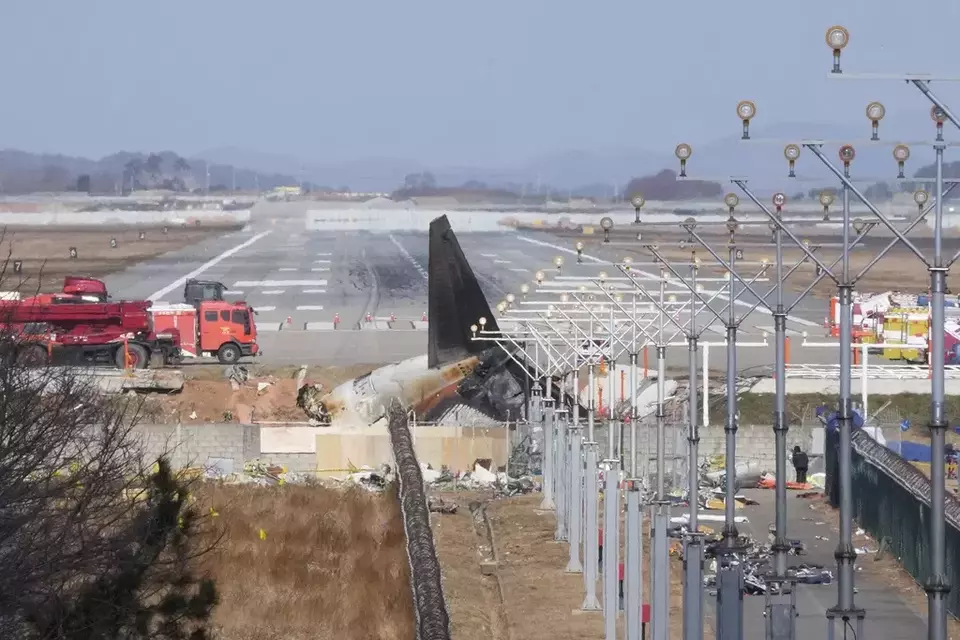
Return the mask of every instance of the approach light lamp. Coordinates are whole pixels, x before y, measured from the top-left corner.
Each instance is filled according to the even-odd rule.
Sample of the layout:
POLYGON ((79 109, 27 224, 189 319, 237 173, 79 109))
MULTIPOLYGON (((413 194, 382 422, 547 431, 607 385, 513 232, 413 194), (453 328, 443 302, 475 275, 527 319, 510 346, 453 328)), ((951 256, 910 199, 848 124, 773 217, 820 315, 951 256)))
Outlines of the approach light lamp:
POLYGON ((931 109, 930 114, 931 119, 936 123, 937 131, 937 141, 943 141, 943 126, 948 118, 946 112, 938 106, 934 105, 931 109))
POLYGON ((678 244, 680 250, 682 250, 686 249, 687 246, 687 242, 683 240, 680 240, 678 244))
POLYGON ((902 144, 894 146, 893 155, 898 164, 898 179, 905 179, 904 168, 905 162, 909 159, 910 153, 909 146, 902 144))
POLYGON ((507 307, 507 303, 504 301, 500 301, 497 305, 497 310, 502 314, 506 311, 507 307))
POLYGON ((675 156, 680 160, 680 170, 679 177, 686 177, 686 163, 692 154, 692 147, 686 143, 679 143, 675 149, 675 156))
POLYGON ((512 293, 508 293, 506 297, 506 301, 508 305, 512 305, 515 301, 515 295, 512 293))
POLYGON ((521 285, 520 290, 521 293, 524 299, 529 292, 530 288, 528 284, 525 283, 521 285))
POLYGON ((619 293, 617 293, 614 297, 615 301, 618 303, 622 303, 623 301, 623 295, 619 293))
POLYGON ((852 222, 852 226, 855 233, 860 234, 863 232, 867 225, 867 224, 863 219, 858 217, 852 222))
POLYGON ((625 256, 622 261, 625 270, 628 271, 631 269, 632 264, 633 260, 630 256, 625 256))
POLYGON ((554 263, 558 271, 560 271, 564 262, 564 260, 562 256, 556 256, 554 259, 554 263))
POLYGON ((635 224, 640 224, 640 209, 644 206, 645 202, 644 197, 640 194, 635 194, 631 199, 631 203, 635 210, 635 224))
POLYGON ((749 131, 749 127, 750 121, 756 116, 756 105, 751 101, 745 100, 739 102, 737 106, 737 113, 741 120, 743 125, 743 129, 742 140, 750 140, 749 131))
POLYGON ((582 242, 576 242, 577 262, 578 264, 582 264, 583 261, 582 254, 584 246, 582 242))
POLYGON ((600 225, 604 232, 604 242, 609 244, 609 234, 614 225, 612 218, 605 216, 600 220, 600 225))
POLYGON ((872 131, 871 140, 875 141, 879 140, 878 132, 879 124, 885 115, 885 108, 882 103, 875 101, 869 103, 866 108, 866 116, 871 121, 872 127, 872 131))
POLYGON ((481 317, 477 320, 481 328, 485 327, 487 323, 487 319, 485 317, 481 317))
POLYGON ((847 29, 842 26, 834 25, 827 29, 825 36, 826 42, 833 52, 833 64, 832 73, 842 73, 840 65, 840 57, 842 49, 846 47, 849 42, 849 33, 847 29))
POLYGON ((578 288, 578 292, 582 294, 584 294, 587 292, 587 288, 586 285, 580 285, 578 288))
POLYGON ((535 273, 535 279, 538 285, 542 283, 545 277, 545 273, 541 270, 535 273))
POLYGON ((819 195, 819 201, 823 208, 823 221, 829 221, 829 208, 835 202, 835 197, 833 193, 829 191, 821 191, 819 195))
POLYGON ((854 159, 856 155, 854 147, 848 144, 849 145, 843 145, 839 150, 838 155, 843 164, 845 169, 849 169, 849 165, 854 159))
POLYGON ((795 163, 799 156, 801 151, 799 146, 795 144, 788 144, 784 149, 784 156, 788 161, 789 169, 788 177, 796 177, 795 170, 795 163))
POLYGON ((671 303, 676 303, 677 301, 677 296, 673 294, 672 294, 668 296, 668 302, 671 303))
POLYGON ((732 193, 727 193, 724 197, 724 202, 728 208, 730 215, 732 216, 736 207, 738 206, 739 202, 739 198, 736 194, 732 193))
POLYGON ((786 195, 781 192, 773 194, 772 201, 778 213, 781 211, 786 202, 786 195))
POLYGON ((914 201, 918 205, 918 209, 922 212, 923 208, 929 199, 929 194, 924 190, 920 189, 915 192, 913 196, 914 201))
POLYGON ((472 324, 470 327, 471 332, 473 338, 476 338, 476 334, 478 330, 478 328, 477 324, 472 324))
POLYGON ((602 271, 598 274, 598 278, 601 283, 605 281, 607 277, 607 273, 604 271, 602 271))
POLYGON ((569 301, 569 296, 567 293, 563 293, 560 297, 561 302, 566 303, 569 301))

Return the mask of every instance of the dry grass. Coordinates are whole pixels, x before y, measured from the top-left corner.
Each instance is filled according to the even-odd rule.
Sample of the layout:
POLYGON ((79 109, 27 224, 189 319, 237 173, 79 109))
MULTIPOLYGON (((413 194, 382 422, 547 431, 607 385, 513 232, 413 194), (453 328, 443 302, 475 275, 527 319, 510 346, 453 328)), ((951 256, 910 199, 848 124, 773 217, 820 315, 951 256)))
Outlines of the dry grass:
MULTIPOLYGON (((144 229, 145 239, 138 240, 139 231, 136 227, 114 228, 105 227, 95 229, 51 229, 47 230, 27 229, 0 229, 0 261, 10 259, 4 275, 3 289, 17 289, 27 294, 36 291, 55 291, 61 289, 64 275, 82 275, 99 277, 119 271, 134 264, 228 232, 222 228, 171 227, 166 235, 159 229, 144 229), (12 261, 22 261, 22 273, 14 274, 12 261), (78 259, 69 259, 69 247, 77 248, 78 259), (116 238, 118 247, 111 249, 110 238, 116 238)), ((123 292, 115 292, 114 296, 122 296, 123 292)))
POLYGON ((414 636, 414 616, 403 528, 395 490, 377 496, 358 489, 342 491, 319 487, 289 486, 275 487, 231 486, 204 488, 199 497, 205 508, 214 507, 226 536, 219 549, 205 559, 205 568, 215 579, 222 599, 213 616, 219 637, 231 640, 284 640, 344 638, 395 640, 414 636), (267 539, 259 537, 263 528, 267 539))

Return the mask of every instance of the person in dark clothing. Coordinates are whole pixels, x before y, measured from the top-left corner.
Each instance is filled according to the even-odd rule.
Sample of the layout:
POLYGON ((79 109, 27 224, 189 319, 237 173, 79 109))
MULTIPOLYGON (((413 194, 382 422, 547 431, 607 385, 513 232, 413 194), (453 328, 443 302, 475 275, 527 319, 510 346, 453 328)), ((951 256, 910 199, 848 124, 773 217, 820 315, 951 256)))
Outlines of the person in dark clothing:
POLYGON ((792 455, 792 462, 796 472, 796 483, 806 483, 806 476, 808 468, 808 456, 806 452, 802 451, 799 445, 794 447, 792 455))

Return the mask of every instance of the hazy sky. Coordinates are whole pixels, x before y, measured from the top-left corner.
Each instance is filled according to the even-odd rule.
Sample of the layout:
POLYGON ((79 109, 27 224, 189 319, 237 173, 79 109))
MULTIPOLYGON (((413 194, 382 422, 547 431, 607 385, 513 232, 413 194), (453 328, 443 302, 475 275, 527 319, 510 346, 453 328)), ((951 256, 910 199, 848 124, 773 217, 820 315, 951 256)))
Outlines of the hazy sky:
MULTIPOLYGON (((326 0, 168 0, 159 4, 112 0, 10 0, 0 3, 0 68, 5 81, 0 91, 0 147, 99 156, 117 150, 173 149, 188 154, 216 147, 234 146, 333 163, 372 156, 407 157, 430 163, 512 164, 543 154, 570 149, 600 150, 621 147, 669 150, 680 140, 701 143, 736 133, 735 102, 748 97, 758 102, 758 124, 791 121, 864 123, 863 108, 872 98, 886 102, 892 120, 912 112, 923 118, 929 106, 919 92, 896 82, 831 82, 825 78, 831 62, 823 31, 834 22, 846 25, 853 35, 844 57, 848 70, 960 73, 954 33, 960 23, 960 3, 939 1, 771 0, 646 2, 639 0, 491 0, 469 3, 452 0, 353 0, 345 3, 326 0)), ((960 108, 960 84, 941 90, 960 108)))

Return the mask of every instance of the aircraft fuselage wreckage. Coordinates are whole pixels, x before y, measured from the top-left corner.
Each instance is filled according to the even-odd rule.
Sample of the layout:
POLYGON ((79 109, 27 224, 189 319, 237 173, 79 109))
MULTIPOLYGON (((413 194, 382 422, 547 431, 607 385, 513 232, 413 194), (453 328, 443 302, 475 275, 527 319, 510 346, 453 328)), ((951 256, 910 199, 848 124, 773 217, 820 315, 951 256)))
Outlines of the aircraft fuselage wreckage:
MULTIPOLYGON (((322 426, 363 427, 385 421, 386 409, 395 396, 419 422, 466 426, 489 426, 521 417, 530 384, 528 374, 497 344, 471 340, 470 326, 481 317, 487 318, 486 331, 499 331, 497 321, 445 215, 431 221, 429 236, 428 294, 429 300, 428 353, 385 366, 335 387, 327 393, 318 385, 306 384, 298 393, 297 404, 313 422, 322 426)), ((559 387, 555 384, 552 388, 556 399, 559 387)), ((523 363, 522 353, 516 359, 523 363)))

